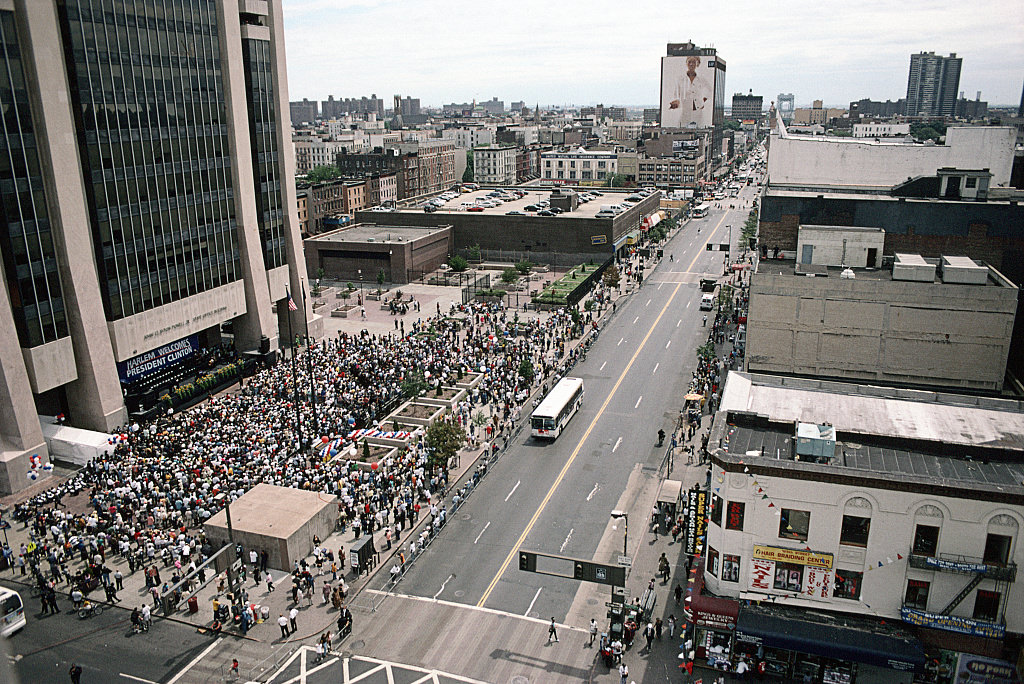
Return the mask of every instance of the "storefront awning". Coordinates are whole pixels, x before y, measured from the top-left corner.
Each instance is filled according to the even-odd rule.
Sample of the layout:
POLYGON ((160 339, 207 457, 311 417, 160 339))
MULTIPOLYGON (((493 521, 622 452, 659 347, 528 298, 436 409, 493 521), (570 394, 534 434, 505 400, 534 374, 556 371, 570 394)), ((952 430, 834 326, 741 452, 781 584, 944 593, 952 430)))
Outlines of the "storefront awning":
POLYGON ((733 599, 722 598, 704 594, 704 569, 702 565, 698 565, 691 576, 694 582, 689 582, 688 593, 684 603, 684 612, 688 620, 693 622, 696 626, 721 630, 730 632, 736 629, 739 612, 739 602, 733 599))
POLYGON ((748 641, 755 640, 765 646, 903 671, 921 672, 926 659, 919 642, 909 634, 895 632, 891 629, 873 631, 867 622, 863 628, 850 626, 845 618, 806 611, 781 614, 778 608, 753 607, 746 607, 740 612, 736 630, 738 639, 745 635, 748 641))

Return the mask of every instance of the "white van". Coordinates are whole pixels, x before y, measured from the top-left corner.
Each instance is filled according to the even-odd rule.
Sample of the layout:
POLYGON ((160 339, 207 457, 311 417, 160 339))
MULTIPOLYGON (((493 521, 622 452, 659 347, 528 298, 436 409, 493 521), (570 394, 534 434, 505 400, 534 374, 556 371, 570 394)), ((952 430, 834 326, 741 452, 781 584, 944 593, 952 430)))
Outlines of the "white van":
POLYGON ((715 296, 713 293, 704 293, 701 298, 700 306, 700 310, 712 310, 714 306, 715 296))
POLYGON ((0 586, 0 636, 9 637, 26 626, 26 620, 22 599, 17 592, 0 586))

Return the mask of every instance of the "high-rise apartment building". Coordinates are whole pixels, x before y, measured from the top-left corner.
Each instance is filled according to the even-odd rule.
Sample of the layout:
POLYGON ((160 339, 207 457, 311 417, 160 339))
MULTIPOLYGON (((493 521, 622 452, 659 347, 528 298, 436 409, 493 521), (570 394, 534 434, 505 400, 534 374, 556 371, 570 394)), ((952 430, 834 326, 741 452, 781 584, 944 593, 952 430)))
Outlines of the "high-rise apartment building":
POLYGON ((733 95, 732 100, 731 118, 741 120, 752 120, 756 121, 760 119, 762 115, 763 105, 763 97, 759 95, 755 96, 751 91, 747 94, 737 93, 733 95))
POLYGON ((958 92, 962 60, 952 52, 947 58, 929 51, 911 55, 906 101, 906 115, 911 116, 953 116, 958 92))
POLYGON ((222 342, 222 324, 230 322, 237 350, 268 349, 277 345, 279 323, 271 307, 299 289, 305 273, 296 215, 281 1, 193 0, 5 0, 0 5, 0 99, 5 109, 0 139, 8 153, 0 156, 0 275, 0 493, 22 488, 30 454, 46 454, 40 415, 63 414, 70 425, 106 432, 124 423, 129 411, 139 410, 130 398, 156 374, 222 342))
POLYGON ((293 101, 289 103, 291 120, 294 124, 300 124, 305 123, 310 124, 314 123, 319 116, 319 108, 317 100, 311 101, 304 98, 300 101, 293 101))

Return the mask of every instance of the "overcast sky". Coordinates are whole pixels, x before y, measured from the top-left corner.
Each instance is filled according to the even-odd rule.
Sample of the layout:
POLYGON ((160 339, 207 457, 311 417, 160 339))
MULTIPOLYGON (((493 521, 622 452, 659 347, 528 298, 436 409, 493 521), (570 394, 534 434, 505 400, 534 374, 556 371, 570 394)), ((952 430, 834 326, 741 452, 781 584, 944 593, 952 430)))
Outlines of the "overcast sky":
POLYGON ((726 94, 752 90, 770 102, 781 92, 794 93, 798 107, 820 98, 828 105, 845 106, 854 99, 894 100, 905 96, 910 54, 923 50, 963 57, 960 89, 972 100, 979 89, 990 105, 1019 103, 1024 82, 1024 2, 1020 0, 859 0, 824 0, 808 3, 737 0, 721 3, 706 2, 595 0, 524 0, 498 3, 491 0, 283 0, 290 99, 369 96, 372 92, 390 102, 394 94, 420 98, 423 106, 497 98, 507 104, 523 99, 528 105, 603 104, 657 106, 661 57, 668 42, 694 41, 698 46, 713 46, 727 63, 726 94))

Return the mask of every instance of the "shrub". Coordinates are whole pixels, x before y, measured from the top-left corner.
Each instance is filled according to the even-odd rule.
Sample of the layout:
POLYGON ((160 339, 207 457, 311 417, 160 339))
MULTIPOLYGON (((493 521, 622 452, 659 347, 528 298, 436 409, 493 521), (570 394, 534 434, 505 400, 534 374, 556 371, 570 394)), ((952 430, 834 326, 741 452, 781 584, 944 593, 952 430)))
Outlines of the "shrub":
POLYGON ((468 269, 469 264, 466 258, 456 255, 449 260, 450 269, 456 272, 462 272, 468 269))

